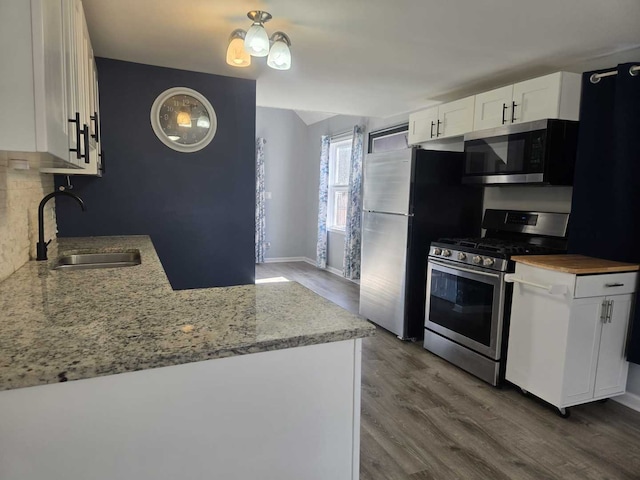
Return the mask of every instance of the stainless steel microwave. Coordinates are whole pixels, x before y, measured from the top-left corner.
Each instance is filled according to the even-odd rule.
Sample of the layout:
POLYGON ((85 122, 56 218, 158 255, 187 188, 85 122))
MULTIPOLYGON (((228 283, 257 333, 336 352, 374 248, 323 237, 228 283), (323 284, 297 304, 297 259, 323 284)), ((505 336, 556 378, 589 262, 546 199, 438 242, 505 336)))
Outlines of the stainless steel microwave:
POLYGON ((516 184, 572 185, 577 148, 578 122, 565 120, 546 119, 537 121, 511 125, 470 133, 464 136, 465 161, 462 182, 468 184, 493 185, 516 184))

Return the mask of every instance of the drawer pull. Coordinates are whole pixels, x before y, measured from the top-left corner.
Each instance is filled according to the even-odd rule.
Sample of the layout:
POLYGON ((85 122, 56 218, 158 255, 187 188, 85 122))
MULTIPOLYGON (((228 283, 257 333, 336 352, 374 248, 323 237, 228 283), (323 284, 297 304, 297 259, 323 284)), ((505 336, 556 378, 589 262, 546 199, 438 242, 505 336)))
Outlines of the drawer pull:
POLYGON ((622 283, 608 283, 604 285, 608 288, 617 287, 621 287, 625 285, 622 283))

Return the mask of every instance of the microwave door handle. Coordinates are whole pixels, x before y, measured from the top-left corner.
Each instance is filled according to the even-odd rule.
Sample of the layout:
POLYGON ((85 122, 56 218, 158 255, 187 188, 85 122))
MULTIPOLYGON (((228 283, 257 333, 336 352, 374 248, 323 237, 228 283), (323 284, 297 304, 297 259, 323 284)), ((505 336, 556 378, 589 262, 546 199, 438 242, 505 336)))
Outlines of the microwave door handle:
POLYGON ((500 278, 500 275, 481 271, 463 268, 459 266, 447 265, 431 260, 429 260, 429 263, 440 266, 460 271, 479 275, 484 276, 495 278, 500 278))

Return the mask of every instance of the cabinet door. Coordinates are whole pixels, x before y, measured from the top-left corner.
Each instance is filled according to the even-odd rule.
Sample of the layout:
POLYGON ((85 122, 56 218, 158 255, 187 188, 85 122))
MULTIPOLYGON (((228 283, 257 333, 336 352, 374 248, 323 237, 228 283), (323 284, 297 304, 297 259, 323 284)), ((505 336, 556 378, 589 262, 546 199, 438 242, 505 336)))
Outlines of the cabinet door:
POLYGON ((475 96, 475 106, 474 113, 473 130, 480 130, 498 127, 504 124, 511 122, 511 108, 513 96, 513 85, 509 85, 504 87, 480 94, 475 96))
POLYGON ((77 114, 79 119, 78 123, 68 121, 68 137, 69 161, 80 167, 84 167, 84 162, 78 156, 78 151, 82 149, 81 139, 78 133, 84 123, 84 100, 82 94, 82 71, 84 48, 82 37, 83 13, 81 3, 77 0, 63 0, 63 20, 65 24, 65 66, 67 81, 67 104, 68 120, 75 120, 77 114))
POLYGON ((603 313, 605 297, 593 297, 574 300, 571 307, 571 314, 569 324, 563 381, 563 405, 568 405, 590 400, 593 396, 602 324, 601 317, 603 313))
POLYGON ((93 52, 86 22, 83 17, 83 28, 84 32, 83 39, 85 46, 85 55, 84 72, 85 78, 85 123, 84 128, 88 129, 88 133, 85 137, 87 141, 84 152, 86 156, 86 160, 85 167, 93 173, 97 173, 98 153, 97 136, 95 133, 95 120, 97 112, 96 102, 95 63, 93 52))
POLYGON ((475 99, 473 96, 445 104, 439 106, 438 113, 438 118, 440 122, 437 126, 436 131, 439 138, 458 136, 463 135, 468 132, 472 131, 473 127, 475 99))
POLYGON ((609 303, 607 319, 603 325, 601 334, 595 386, 594 397, 605 397, 625 392, 628 364, 625 358, 625 348, 627 336, 627 332, 633 298, 632 294, 607 297, 609 303))
POLYGON ((548 118, 558 118, 559 112, 561 84, 562 84, 562 71, 552 74, 515 84, 513 88, 513 99, 515 106, 512 115, 515 123, 519 123, 548 118))
POLYGON ((66 160, 68 156, 68 129, 66 95, 65 44, 62 0, 32 0, 33 44, 34 74, 36 78, 40 77, 42 82, 35 81, 34 86, 36 109, 42 112, 37 114, 36 121, 37 150, 48 152, 55 156, 66 160))
POLYGON ((80 168, 44 168, 40 170, 45 173, 99 175, 100 171, 99 143, 98 123, 92 118, 97 118, 98 107, 97 96, 97 75, 93 53, 84 15, 82 4, 79 0, 63 0, 63 22, 65 26, 65 49, 67 85, 67 102, 68 118, 75 120, 77 114, 79 123, 68 122, 68 138, 69 160, 80 168), (78 158, 78 152, 84 157, 78 158), (87 134, 82 133, 86 127, 87 134))
POLYGON ((438 117, 438 107, 434 107, 429 109, 411 114, 409 117, 409 125, 408 144, 413 145, 418 144, 436 138, 436 132, 438 117))

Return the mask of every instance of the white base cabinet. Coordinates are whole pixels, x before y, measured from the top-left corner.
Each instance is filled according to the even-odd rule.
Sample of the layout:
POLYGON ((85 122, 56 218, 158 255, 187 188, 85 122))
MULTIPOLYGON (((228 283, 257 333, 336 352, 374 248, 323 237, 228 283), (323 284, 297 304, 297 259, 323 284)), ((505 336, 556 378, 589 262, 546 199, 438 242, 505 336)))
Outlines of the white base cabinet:
POLYGON ((638 277, 637 273, 617 273, 580 276, 517 263, 516 267, 508 345, 506 379, 519 387, 561 409, 576 405, 625 393, 628 367, 625 355, 627 333, 638 277), (545 290, 543 286, 554 286, 555 294, 545 290), (537 285, 518 283, 520 279, 537 285))
POLYGON ((5 480, 104 480, 125 479, 148 480, 203 479, 355 480, 359 478, 360 390, 361 338, 331 343, 265 352, 75 381, 0 392, 0 479, 5 480))

